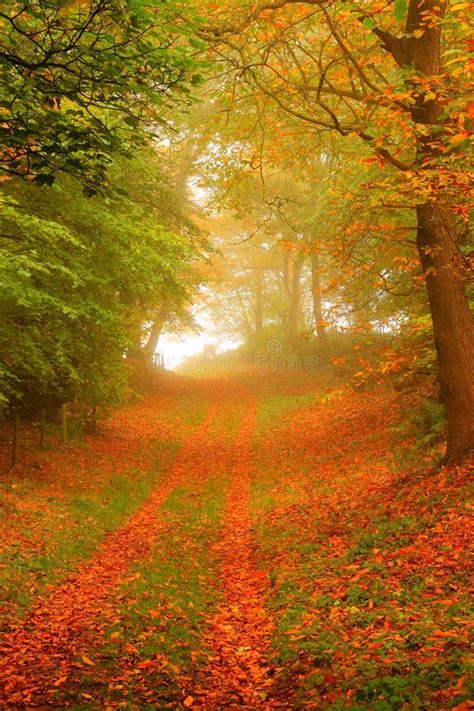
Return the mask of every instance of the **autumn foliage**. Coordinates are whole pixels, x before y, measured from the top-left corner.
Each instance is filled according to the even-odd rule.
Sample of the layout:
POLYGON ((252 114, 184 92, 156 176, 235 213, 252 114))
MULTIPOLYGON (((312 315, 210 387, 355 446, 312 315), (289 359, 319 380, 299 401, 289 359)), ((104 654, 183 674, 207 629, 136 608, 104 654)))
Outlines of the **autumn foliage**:
POLYGON ((1 708, 166 709, 458 710, 473 709, 469 654, 474 428, 474 281, 472 143, 474 133, 472 3, 455 0, 207 0, 13 0, 0 6, 0 457, 0 704, 1 708), (178 364, 181 337, 191 357, 178 364), (201 335, 202 352, 190 354, 201 335))
POLYGON ((3 622, 2 701, 8 705, 95 704, 116 709, 128 704, 215 709, 229 704, 259 708, 383 708, 422 707, 467 709, 468 589, 467 553, 472 536, 466 492, 468 468, 430 469, 429 461, 410 461, 413 443, 398 432, 399 415, 392 391, 352 392, 327 378, 249 373, 238 381, 227 378, 196 380, 165 376, 156 392, 114 417, 100 435, 90 436, 82 446, 71 445, 63 455, 43 454, 37 463, 28 461, 14 479, 4 476, 6 512, 2 537, 7 573, 1 584, 8 611, 3 622), (127 503, 109 488, 120 474, 127 503), (410 465, 405 471, 399 464, 405 455, 410 465), (111 508, 114 518, 103 517, 111 508))

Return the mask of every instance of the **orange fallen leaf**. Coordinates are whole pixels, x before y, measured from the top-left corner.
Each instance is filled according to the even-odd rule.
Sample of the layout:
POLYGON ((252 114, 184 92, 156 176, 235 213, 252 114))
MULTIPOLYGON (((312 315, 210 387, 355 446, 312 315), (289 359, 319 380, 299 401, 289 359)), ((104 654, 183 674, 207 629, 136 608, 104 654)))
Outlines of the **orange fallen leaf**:
POLYGON ((67 675, 66 675, 59 677, 53 684, 53 686, 58 687, 64 683, 67 679, 68 678, 67 675))
POLYGON ((82 655, 82 661, 86 664, 90 666, 95 666, 95 664, 90 658, 85 655, 82 655))
POLYGON ((190 695, 188 695, 183 702, 183 705, 188 708, 191 707, 194 701, 193 697, 190 695))

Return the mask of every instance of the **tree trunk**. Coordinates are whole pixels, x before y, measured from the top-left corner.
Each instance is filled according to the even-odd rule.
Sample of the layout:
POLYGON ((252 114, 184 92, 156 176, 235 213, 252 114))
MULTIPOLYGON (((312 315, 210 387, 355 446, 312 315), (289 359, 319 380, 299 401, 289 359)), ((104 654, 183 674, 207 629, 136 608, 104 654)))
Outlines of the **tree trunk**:
POLYGON ((148 337, 147 341, 142 350, 147 359, 152 358, 156 351, 161 333, 163 329, 164 323, 164 319, 154 321, 148 337))
POLYGON ((441 397, 446 409, 448 428, 447 460, 451 462, 457 461, 474 448, 474 324, 466 293, 461 256, 457 247, 455 218, 450 206, 439 198, 417 208, 418 226, 417 245, 425 275, 432 317, 435 342, 438 356, 441 391, 441 397))
MULTIPOLYGON (((445 186, 433 184, 430 200, 417 207, 417 245, 426 281, 439 367, 442 400, 446 409, 448 432, 446 460, 455 463, 474 448, 474 325, 466 292, 465 278, 454 213, 445 186)), ((392 55, 400 66, 419 76, 426 78, 427 86, 442 72, 440 57, 442 23, 426 24, 426 17, 431 15, 443 16, 446 6, 434 0, 409 0, 405 35, 399 39, 385 33, 379 34, 385 47, 392 55)), ((443 139, 443 106, 437 98, 426 99, 427 89, 419 91, 416 83, 415 102, 410 111, 415 126, 422 124, 426 129, 419 132, 417 146, 417 164, 421 176, 425 165, 436 164, 438 145, 443 139)))
MULTIPOLYGON (((417 245, 425 276, 432 318, 435 342, 438 358, 442 401, 446 409, 448 432, 446 460, 450 462, 457 461, 474 448, 474 324, 467 297, 462 260, 459 250, 456 221, 452 206, 442 187, 436 186, 433 198, 417 208, 417 245)), ((412 120, 428 127, 428 133, 421 133, 418 144, 417 159, 421 172, 427 160, 436 160, 437 143, 441 140, 442 118, 443 107, 437 99, 428 101, 420 92, 412 109, 412 120)), ((437 23, 418 38, 411 37, 405 40, 404 57, 405 65, 415 66, 419 73, 429 78, 440 74, 441 25, 437 23)), ((407 19, 407 32, 411 33, 420 27, 425 29, 425 12, 436 12, 437 0, 429 0, 425 4, 415 0, 410 1, 407 19)))
POLYGON ((321 276, 320 259, 318 251, 311 254, 312 297, 313 305, 313 315, 318 339, 322 346, 327 346, 327 335, 322 312, 321 291, 321 276))
POLYGON ((253 335, 252 328, 252 321, 247 312, 247 308, 242 297, 240 290, 236 288, 235 292, 240 306, 241 318, 242 325, 246 334, 246 339, 250 341, 253 335))
POLYGON ((290 262, 289 284, 290 288, 287 322, 287 334, 290 342, 296 342, 299 337, 300 294, 300 281, 304 258, 298 257, 290 262))
POLYGON ((263 328, 263 269, 257 268, 255 272, 255 299, 254 306, 255 328, 256 335, 259 336, 263 328))
POLYGON ((163 329, 168 313, 168 309, 163 305, 159 310, 154 320, 146 343, 142 349, 142 354, 146 360, 151 360, 155 354, 158 344, 159 338, 163 329))

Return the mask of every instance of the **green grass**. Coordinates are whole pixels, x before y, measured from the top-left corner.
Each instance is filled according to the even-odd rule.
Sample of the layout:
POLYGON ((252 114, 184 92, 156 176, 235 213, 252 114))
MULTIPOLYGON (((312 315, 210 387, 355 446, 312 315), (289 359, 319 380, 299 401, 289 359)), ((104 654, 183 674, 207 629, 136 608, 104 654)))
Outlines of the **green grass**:
POLYGON ((220 598, 218 586, 219 574, 219 563, 212 551, 212 543, 217 538, 225 495, 225 481, 214 478, 207 482, 202 491, 195 491, 192 485, 185 485, 174 490, 162 508, 166 529, 159 537, 152 555, 130 570, 128 580, 118 591, 121 601, 113 623, 106 626, 103 645, 90 652, 97 664, 89 679, 83 678, 77 689, 69 688, 68 702, 79 699, 83 693, 90 694, 95 700, 121 702, 126 703, 126 708, 161 708, 180 697, 179 675, 188 673, 207 662, 209 652, 203 646, 201 635, 208 623, 207 616, 212 615, 220 598), (132 674, 123 688, 111 691, 97 679, 102 675, 117 674, 116 662, 118 651, 128 645, 132 645, 128 660, 134 668, 139 669, 142 663, 151 661, 156 665, 142 671, 142 677, 137 684, 137 676, 132 674), (148 705, 148 698, 154 698, 153 704, 148 705), (160 695, 160 704, 155 700, 160 695))
POLYGON ((217 435, 222 440, 228 441, 233 439, 238 436, 242 422, 246 405, 244 402, 239 402, 231 401, 229 406, 222 408, 219 414, 219 418, 212 422, 209 431, 210 435, 217 435))
POLYGON ((256 433, 260 435, 265 434, 270 429, 282 424, 285 417, 294 410, 306 407, 316 402, 315 396, 308 394, 283 395, 280 394, 267 397, 259 402, 256 421, 256 433))
POLYGON ((209 410, 210 402, 200 394, 185 396, 176 401, 176 411, 185 425, 194 428, 200 425, 204 420, 209 410))
POLYGON ((364 472, 379 461, 363 460, 364 445, 354 432, 354 442, 346 442, 344 451, 327 462, 316 453, 302 453, 297 466, 272 456, 266 449, 260 454, 257 443, 262 435, 270 440, 288 411, 312 402, 302 397, 268 397, 259 405, 255 460, 256 470, 252 485, 252 512, 258 553, 263 568, 269 570, 270 592, 267 604, 276 626, 272 641, 273 659, 277 667, 285 669, 281 683, 296 688, 295 708, 305 708, 309 703, 322 710, 383 711, 428 708, 450 709, 470 698, 469 685, 467 624, 470 609, 467 573, 463 566, 450 567, 449 549, 440 541, 431 562, 426 552, 418 554, 418 547, 437 540, 435 530, 443 531, 453 512, 462 513, 464 502, 470 499, 467 489, 431 488, 429 477, 425 486, 414 481, 366 494, 364 487, 364 472), (360 454, 356 470, 352 458, 352 451, 360 454), (325 467, 325 480, 318 482, 318 471, 325 467), (342 545, 340 552, 331 542, 332 537, 342 545), (334 475, 328 479, 328 464, 334 467, 334 475), (353 489, 352 501, 344 493, 353 489), (360 490, 355 485, 360 475, 360 490))
MULTIPOLYGON (((0 557, 0 600, 6 614, 2 615, 7 621, 12 614, 22 616, 30 610, 32 599, 48 586, 56 585, 75 569, 80 561, 89 557, 107 534, 122 525, 131 514, 138 509, 165 474, 181 444, 177 441, 153 441, 147 443, 147 458, 152 462, 145 471, 131 467, 119 475, 111 475, 109 480, 96 485, 94 470, 87 472, 78 471, 76 495, 72 496, 69 490, 63 495, 49 495, 40 480, 21 479, 14 482, 16 505, 3 512, 6 522, 19 511, 24 521, 21 533, 26 542, 10 546, 0 557), (92 487, 88 487, 86 479, 91 479, 92 487), (34 544, 35 536, 41 543, 34 544), (34 539, 30 546, 28 539, 34 539)), ((172 412, 181 424, 191 432, 202 423, 209 409, 209 400, 198 393, 176 398, 172 412)), ((77 430, 74 447, 87 446, 76 438, 81 434, 77 430)), ((157 421, 163 416, 159 413, 157 421)))
MULTIPOLYGON (((9 611, 14 607, 17 614, 25 614, 30 608, 32 596, 42 592, 46 586, 55 585, 75 569, 80 561, 90 556, 107 533, 119 527, 145 501, 151 490, 160 481, 179 446, 176 442, 154 444, 156 463, 143 473, 132 468, 121 475, 110 477, 108 484, 98 492, 85 492, 69 500, 58 498, 51 502, 55 508, 53 518, 48 517, 46 536, 43 540, 44 553, 32 552, 25 546, 16 545, 9 548, 1 558, 0 586, 4 603, 9 611)), ((40 508, 34 515, 39 524, 44 513, 40 508)), ((22 485, 26 493, 31 485, 26 482, 22 485)), ((17 490, 20 497, 22 493, 20 484, 17 490)))

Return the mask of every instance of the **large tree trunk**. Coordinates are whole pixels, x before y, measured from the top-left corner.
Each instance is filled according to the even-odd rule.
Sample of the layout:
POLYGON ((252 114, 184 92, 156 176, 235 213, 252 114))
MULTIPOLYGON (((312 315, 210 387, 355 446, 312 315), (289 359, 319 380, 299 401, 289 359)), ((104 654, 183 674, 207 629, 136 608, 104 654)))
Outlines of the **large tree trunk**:
MULTIPOLYGON (((467 297, 455 217, 445 186, 433 184, 430 200, 417 207, 417 245, 426 281, 438 358, 441 387, 441 397, 446 409, 448 426, 447 461, 456 462, 474 448, 474 324, 467 297)), ((427 86, 441 74, 440 55, 442 23, 426 24, 426 17, 431 14, 441 16, 447 7, 436 0, 409 0, 405 35, 400 39, 385 33, 377 33, 384 45, 400 66, 417 75, 426 78, 427 86)), ((444 122, 442 103, 436 98, 426 99, 427 89, 420 91, 416 83, 415 102, 410 111, 415 126, 422 125, 425 129, 419 132, 417 147, 417 164, 421 176, 425 165, 436 165, 438 144, 441 140, 444 122)))
POLYGON ((318 252, 314 252, 311 256, 312 295, 313 307, 313 316, 315 324, 317 336, 322 346, 327 346, 327 335, 322 312, 321 291, 321 276, 320 257, 318 252))
POLYGON ((163 329, 164 323, 164 319, 159 321, 154 321, 149 334, 147 341, 142 350, 146 358, 152 358, 156 351, 161 333, 163 329))
POLYGON ((450 206, 439 199, 417 207, 418 227, 417 244, 426 280, 431 311, 436 349, 438 354, 441 391, 441 397, 446 409, 448 429, 447 461, 457 461, 474 448, 474 324, 465 289, 462 260, 458 249, 455 218, 450 206))
MULTIPOLYGON (((448 432, 446 460, 453 462, 457 461, 474 448, 474 324, 467 297, 462 260, 459 250, 457 229, 455 216, 443 187, 438 187, 430 200, 417 208, 417 245, 425 276, 433 324, 435 343, 438 356, 441 391, 441 397, 446 409, 448 432)), ((422 133, 419 139, 417 160, 422 172, 426 160, 436 160, 436 144, 441 138, 439 131, 443 124, 443 108, 438 100, 427 100, 420 92, 412 111, 413 122, 424 124, 428 129, 428 135, 422 133)), ((419 73, 428 77, 436 76, 440 71, 441 27, 437 24, 424 32, 420 38, 409 38, 404 47, 405 63, 416 67, 419 73)), ((428 0, 424 3, 419 0, 410 0, 406 29, 410 33, 426 24, 424 12, 436 11, 437 0, 428 0)))

